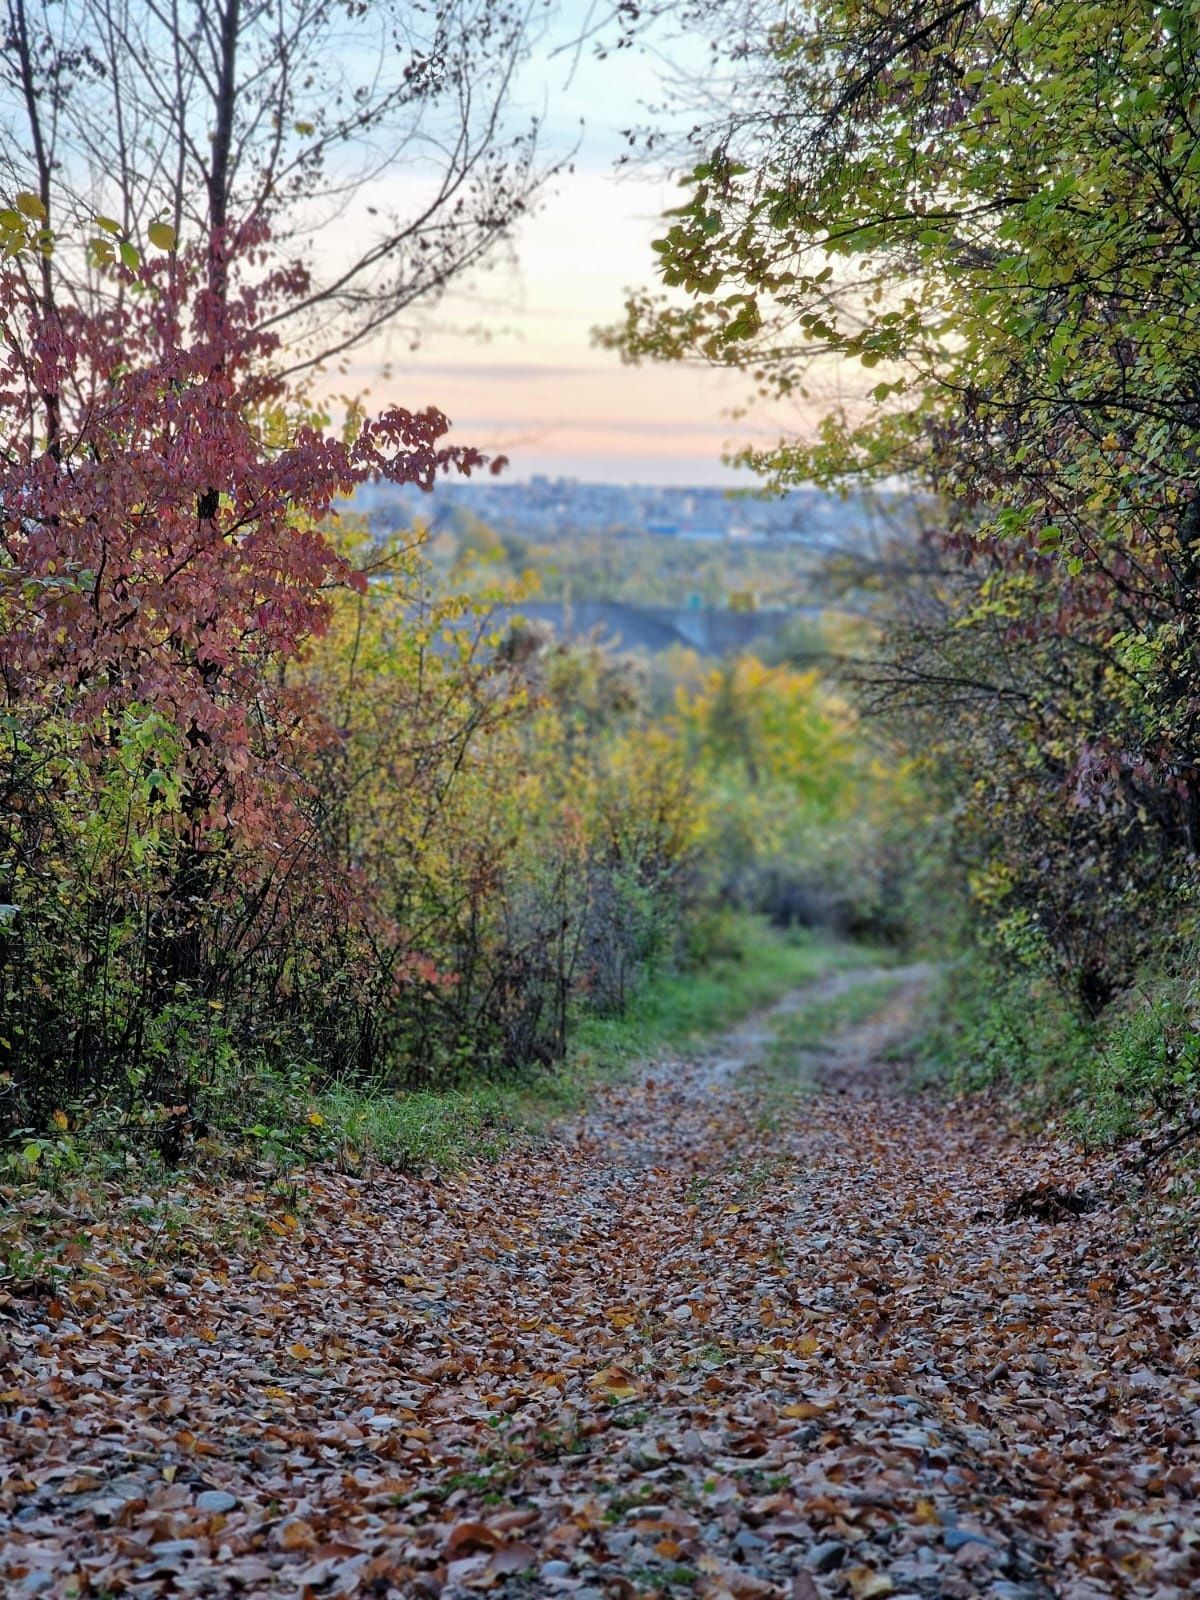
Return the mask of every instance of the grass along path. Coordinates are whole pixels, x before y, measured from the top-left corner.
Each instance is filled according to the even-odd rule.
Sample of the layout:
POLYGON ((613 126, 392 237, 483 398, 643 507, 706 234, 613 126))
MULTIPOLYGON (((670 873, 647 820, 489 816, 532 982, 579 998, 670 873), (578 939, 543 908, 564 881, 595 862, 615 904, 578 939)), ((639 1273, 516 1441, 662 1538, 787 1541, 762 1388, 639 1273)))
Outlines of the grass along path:
POLYGON ((707 1038, 820 977, 857 972, 864 962, 881 958, 864 946, 834 941, 803 930, 778 931, 762 917, 731 912, 722 919, 719 945, 702 965, 687 971, 660 970, 647 977, 620 1016, 583 1015, 573 1027, 569 1061, 564 1066, 497 1081, 477 1079, 455 1088, 394 1094, 354 1088, 329 1091, 313 1103, 323 1122, 316 1134, 302 1115, 290 1118, 301 1139, 295 1151, 300 1159, 319 1157, 346 1165, 346 1157, 420 1169, 430 1165, 453 1168, 474 1158, 492 1159, 515 1132, 540 1129, 582 1109, 599 1088, 648 1059, 699 1049, 707 1038))
MULTIPOLYGON (((228 1226, 186 1235, 177 1263, 141 1273, 117 1247, 120 1215, 90 1223, 78 1244, 92 1266, 56 1299, 9 1301, 2 1334, 0 1568, 5 1593, 146 1595, 653 1596, 991 1600, 1191 1595, 1200 1579, 1195 1510, 1200 1313, 1194 1284, 1125 1198, 1119 1171, 1052 1142, 1022 1145, 987 1104, 910 1097, 882 1059, 923 979, 913 971, 895 980, 822 1049, 805 1037, 802 1093, 786 1093, 787 1069, 764 1027, 743 1028, 718 1049, 615 1085, 558 1136, 453 1177, 321 1176, 302 1214, 265 1207, 258 1237, 237 1225, 253 1195, 226 1194, 228 1226)), ((832 1000, 827 979, 793 1014, 832 1000)))

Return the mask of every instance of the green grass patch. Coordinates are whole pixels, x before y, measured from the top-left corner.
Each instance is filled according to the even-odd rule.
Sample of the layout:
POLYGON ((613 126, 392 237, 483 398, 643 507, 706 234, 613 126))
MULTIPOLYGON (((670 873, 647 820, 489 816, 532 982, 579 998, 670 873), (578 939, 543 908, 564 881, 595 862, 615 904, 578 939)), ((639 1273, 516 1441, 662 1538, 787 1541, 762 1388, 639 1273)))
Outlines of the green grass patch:
POLYGON ((339 1089, 319 1096, 314 1107, 322 1119, 321 1142, 332 1159, 356 1161, 371 1158, 396 1166, 452 1168, 495 1155, 514 1135, 544 1130, 552 1121, 580 1110, 596 1087, 632 1065, 661 1054, 684 1052, 807 982, 880 959, 876 953, 800 930, 780 931, 758 916, 727 915, 702 964, 682 971, 662 970, 646 978, 621 1016, 577 1015, 567 1060, 556 1069, 532 1072, 515 1081, 477 1081, 451 1090, 375 1094, 359 1089, 339 1089))
POLYGON ((939 1085, 959 1094, 996 1087, 1012 1089, 1026 1104, 1031 1116, 1047 1114, 1070 1096, 1072 1084, 1078 1082, 1094 1049, 1093 1028, 1069 1004, 1053 984, 1030 973, 1001 971, 978 953, 946 969, 929 991, 924 1009, 915 1024, 906 1049, 917 1086, 939 1085))
POLYGON ((949 970, 931 992, 926 1009, 907 1050, 918 1082, 943 1084, 957 1093, 994 1087, 1010 1089, 1033 1123, 1061 1119, 1087 1144, 1110 1144, 1152 1124, 1168 1125, 1190 1116, 1200 1093, 1200 1016, 1190 980, 1161 972, 1145 974, 1140 984, 1094 1019, 1082 1015, 1051 982, 1032 973, 1001 971, 978 955, 949 970))
POLYGON ((882 959, 874 952, 802 931, 780 931, 758 916, 726 913, 704 930, 703 952, 684 970, 663 969, 647 976, 621 1016, 601 1017, 582 1010, 575 1015, 569 1058, 557 1067, 497 1080, 482 1075, 445 1089, 398 1091, 384 1083, 317 1086, 303 1065, 290 1073, 242 1071, 224 1093, 210 1095, 204 1128, 186 1127, 180 1152, 163 1155, 170 1122, 149 1113, 145 1126, 108 1129, 101 1113, 77 1129, 27 1130, 6 1154, 7 1175, 15 1185, 57 1186, 95 1178, 170 1186, 190 1161, 237 1176, 261 1175, 287 1185, 304 1169, 325 1162, 353 1171, 374 1162, 409 1170, 460 1167, 496 1156, 514 1137, 527 1136, 580 1109, 593 1089, 636 1062, 691 1049, 791 990, 825 975, 882 959))

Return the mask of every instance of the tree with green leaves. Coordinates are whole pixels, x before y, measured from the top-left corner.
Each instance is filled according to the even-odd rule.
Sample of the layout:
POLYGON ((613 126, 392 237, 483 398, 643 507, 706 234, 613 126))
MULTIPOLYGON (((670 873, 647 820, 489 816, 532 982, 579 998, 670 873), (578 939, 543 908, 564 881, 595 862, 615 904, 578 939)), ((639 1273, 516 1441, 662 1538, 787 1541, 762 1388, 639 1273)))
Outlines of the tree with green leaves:
POLYGON ((668 297, 638 296, 617 339, 628 356, 700 357, 747 368, 774 397, 799 396, 830 355, 861 363, 878 380, 858 405, 828 419, 817 442, 791 439, 746 459, 786 480, 919 471, 976 505, 995 484, 1004 503, 1000 531, 1034 530, 1043 545, 1067 543, 1075 554, 1182 519, 1194 473, 1194 397, 1200 341, 1193 245, 1200 214, 1200 148, 1194 110, 1200 82, 1200 6, 1115 3, 1029 5, 1022 0, 944 0, 937 5, 820 0, 784 8, 746 45, 727 117, 694 133, 707 152, 685 177, 689 193, 657 247, 668 297))
MULTIPOLYGON (((931 537, 962 576, 944 591, 941 622, 892 620, 897 680, 927 700, 939 680, 973 682, 971 715, 986 735, 948 748, 970 797, 977 779, 990 784, 989 827, 1019 819, 1018 832, 1043 844, 1063 882, 1085 829, 1052 825, 1069 814, 1120 819, 1105 888, 1118 908, 1130 883, 1178 892, 1200 838, 1200 461, 1200 296, 1194 262, 1200 210, 1200 4, 1062 0, 812 0, 802 5, 729 4, 714 18, 737 42, 721 55, 720 106, 700 117, 691 137, 685 196, 658 245, 663 290, 632 299, 625 324, 607 335, 629 359, 703 360, 744 369, 765 396, 811 413, 823 373, 863 374, 814 426, 740 458, 776 483, 904 480, 925 491, 931 537)), ((1019 891, 1039 906, 1032 854, 1019 891)), ((1074 925, 1060 907, 1041 927, 1074 925)))

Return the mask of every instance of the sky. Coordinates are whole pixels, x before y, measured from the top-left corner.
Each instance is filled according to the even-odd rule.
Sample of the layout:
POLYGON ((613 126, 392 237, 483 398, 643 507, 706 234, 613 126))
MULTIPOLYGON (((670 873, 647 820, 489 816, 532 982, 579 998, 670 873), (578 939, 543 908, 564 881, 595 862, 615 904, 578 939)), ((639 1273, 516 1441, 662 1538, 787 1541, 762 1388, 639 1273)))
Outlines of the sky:
MULTIPOLYGON (((590 11, 589 0, 562 0, 553 23, 522 71, 516 96, 519 109, 544 113, 543 150, 552 159, 576 149, 573 172, 557 179, 538 210, 517 228, 511 260, 500 260, 473 285, 457 287, 441 302, 416 354, 403 341, 367 347, 350 374, 378 404, 436 405, 452 419, 454 440, 509 455, 511 481, 541 474, 570 476, 589 481, 750 486, 747 475, 722 465, 722 450, 752 437, 752 426, 727 414, 748 397, 747 381, 734 374, 658 365, 630 368, 592 341, 594 326, 620 321, 627 288, 653 285, 654 256, 649 242, 663 232, 662 211, 679 200, 679 188, 647 172, 618 171, 614 163, 625 147, 621 130, 650 119, 646 108, 658 98, 671 65, 648 51, 619 53, 599 61, 592 50, 565 49, 590 11), (384 360, 390 363, 390 377, 378 378, 384 360), (488 327, 487 341, 470 329, 488 327)), ((672 46, 673 64, 687 66, 688 43, 672 46)))

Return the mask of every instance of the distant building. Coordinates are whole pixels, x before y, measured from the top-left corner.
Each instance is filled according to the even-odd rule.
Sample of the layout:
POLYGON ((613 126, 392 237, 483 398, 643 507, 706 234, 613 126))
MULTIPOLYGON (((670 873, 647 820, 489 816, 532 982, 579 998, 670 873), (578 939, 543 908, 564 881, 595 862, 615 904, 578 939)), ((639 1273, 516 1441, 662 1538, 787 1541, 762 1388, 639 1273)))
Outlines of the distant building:
POLYGON ((678 647, 690 648, 705 656, 718 657, 746 652, 777 634, 793 619, 818 615, 820 608, 810 607, 769 611, 705 608, 698 604, 699 596, 690 596, 688 605, 680 607, 639 606, 621 602, 599 601, 552 602, 532 601, 496 606, 491 614, 494 623, 501 626, 519 619, 545 625, 561 638, 576 641, 593 638, 612 649, 654 654, 678 647))

